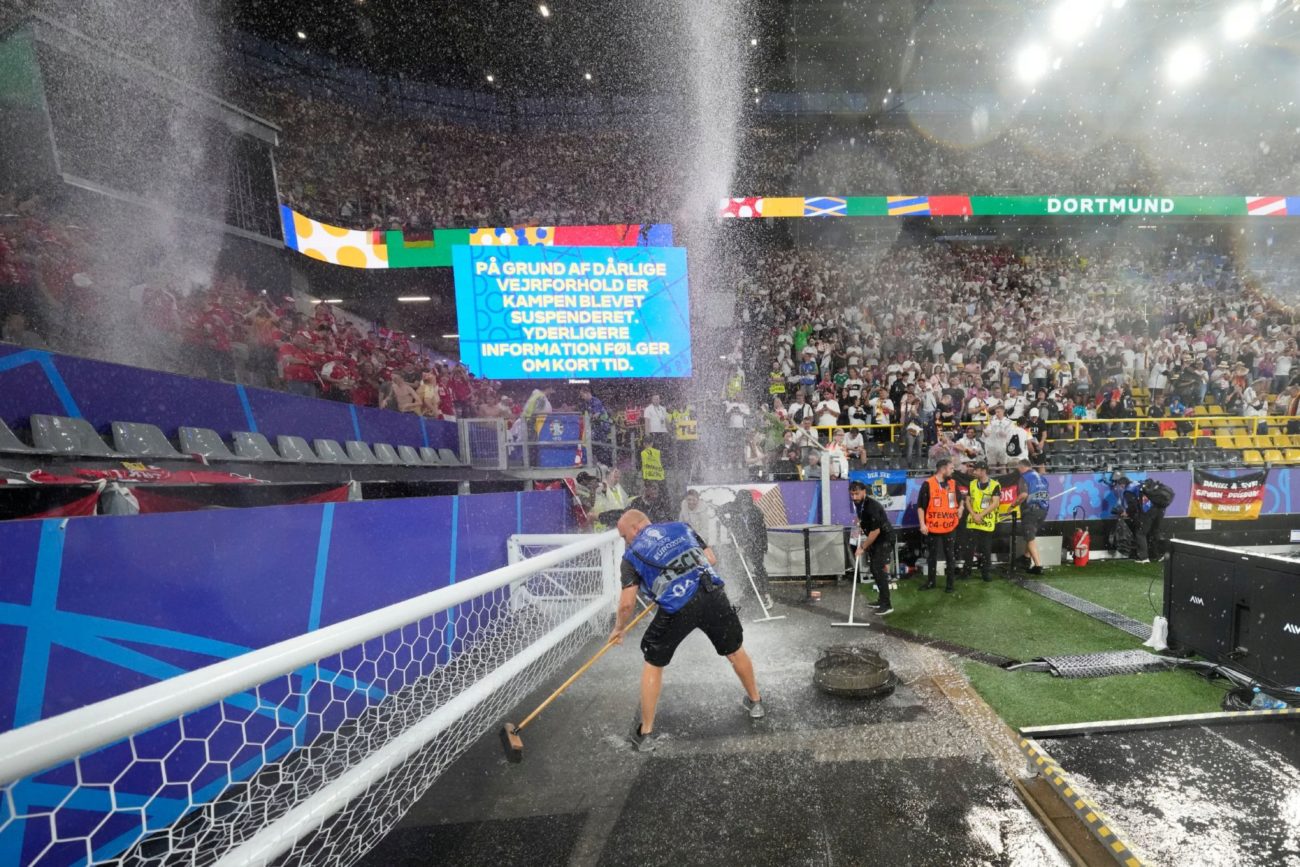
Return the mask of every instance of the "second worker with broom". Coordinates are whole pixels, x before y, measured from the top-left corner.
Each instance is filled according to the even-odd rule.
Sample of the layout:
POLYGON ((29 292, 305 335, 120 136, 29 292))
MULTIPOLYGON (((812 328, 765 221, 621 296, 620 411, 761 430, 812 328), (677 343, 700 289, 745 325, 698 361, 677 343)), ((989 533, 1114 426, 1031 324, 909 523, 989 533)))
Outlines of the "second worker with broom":
POLYGON ((630 738, 640 752, 655 748, 654 714, 662 687, 663 669, 670 663, 677 647, 696 628, 704 632, 719 655, 727 657, 746 692, 742 702, 752 720, 766 715, 755 680, 752 662, 743 647, 743 627, 724 590, 723 582, 714 569, 717 556, 687 523, 652 524, 644 513, 631 509, 618 520, 618 531, 628 546, 620 569, 623 588, 611 641, 620 643, 624 626, 631 620, 639 591, 660 606, 640 643, 645 662, 640 682, 640 714, 630 738))

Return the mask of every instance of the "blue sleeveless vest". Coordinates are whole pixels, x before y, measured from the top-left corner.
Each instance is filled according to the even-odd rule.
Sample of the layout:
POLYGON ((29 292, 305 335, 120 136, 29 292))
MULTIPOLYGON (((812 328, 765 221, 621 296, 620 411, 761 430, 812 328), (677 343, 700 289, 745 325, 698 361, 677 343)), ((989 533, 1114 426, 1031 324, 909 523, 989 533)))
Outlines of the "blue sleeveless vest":
POLYGON ((711 568, 690 527, 684 523, 652 524, 643 529, 626 551, 624 558, 632 564, 640 579, 643 591, 656 602, 665 613, 672 614, 679 610, 693 598, 701 580, 710 580, 713 585, 720 586, 724 583, 711 568))

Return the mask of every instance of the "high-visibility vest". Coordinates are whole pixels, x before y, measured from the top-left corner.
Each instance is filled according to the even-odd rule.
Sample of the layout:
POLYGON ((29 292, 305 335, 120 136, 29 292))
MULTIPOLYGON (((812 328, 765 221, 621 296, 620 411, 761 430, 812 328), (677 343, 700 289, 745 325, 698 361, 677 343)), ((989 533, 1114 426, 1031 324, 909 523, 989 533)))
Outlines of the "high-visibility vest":
POLYGON ((779 372, 773 372, 769 374, 769 394, 774 395, 781 395, 786 393, 786 386, 784 376, 779 372))
POLYGON ((641 451, 641 473, 643 480, 664 481, 665 475, 659 450, 648 446, 641 451))
POLYGON ((956 482, 951 478, 941 485, 933 475, 926 482, 929 488, 929 497, 925 513, 926 526, 929 532, 940 535, 950 533, 957 527, 959 518, 959 506, 956 491, 956 482))
POLYGON ((995 479, 991 479, 982 487, 977 479, 972 479, 969 484, 969 493, 971 501, 971 510, 967 516, 966 525, 968 529, 991 533, 995 530, 998 519, 998 509, 996 504, 1000 499, 1000 485, 995 479), (976 513, 984 509, 988 499, 993 499, 996 506, 981 518, 976 518, 976 513))

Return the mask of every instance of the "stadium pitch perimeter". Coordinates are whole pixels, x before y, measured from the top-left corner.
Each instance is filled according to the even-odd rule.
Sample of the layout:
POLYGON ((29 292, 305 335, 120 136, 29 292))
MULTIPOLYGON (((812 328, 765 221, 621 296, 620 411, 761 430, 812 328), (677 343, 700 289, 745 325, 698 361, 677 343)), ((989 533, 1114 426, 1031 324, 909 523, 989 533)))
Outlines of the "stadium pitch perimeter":
MULTIPOLYGON (((994 662, 1138 647, 1134 637, 1000 579, 990 584, 960 582, 957 594, 920 593, 904 580, 885 628, 835 629, 848 607, 848 587, 826 588, 821 603, 798 603, 799 590, 784 586, 786 620, 746 625, 746 644, 755 658, 769 716, 758 723, 746 719, 734 677, 701 635, 688 640, 667 672, 657 728, 664 734, 655 753, 635 753, 625 741, 635 710, 640 656, 632 639, 605 658, 528 731, 524 763, 507 765, 495 732, 480 738, 363 863, 369 865, 462 864, 467 865, 830 864, 1037 865, 1106 862, 1107 856, 1041 779, 1032 779, 1011 727, 1216 712, 1224 690, 1185 670, 1070 681, 1039 673, 1002 671, 994 662), (812 664, 825 646, 857 642, 882 652, 902 680, 892 697, 857 701, 823 695, 812 684, 812 664), (1016 793, 1019 788, 1037 802, 1031 811, 1016 793)), ((1278 823, 1239 820, 1253 798, 1235 799, 1236 813, 1213 803, 1223 793, 1194 789, 1174 805, 1181 775, 1231 785, 1231 774, 1198 769, 1196 749, 1166 762, 1160 797, 1143 798, 1132 783, 1154 772, 1139 760, 1129 773, 1113 760, 1147 736, 1096 738, 1055 741, 1104 800, 1120 835, 1132 823, 1141 863, 1210 864, 1231 849, 1235 864, 1295 864, 1298 816, 1288 831, 1288 784, 1300 779, 1295 722, 1283 719, 1270 729, 1225 733, 1250 769, 1270 760, 1279 766, 1253 784, 1261 801, 1276 787, 1278 823), (1214 850, 1200 848, 1199 827, 1217 822, 1214 850)), ((1049 569, 1046 581, 1138 620, 1161 607, 1160 567, 1104 562, 1085 569, 1049 569)), ((559 676, 520 706, 530 707, 563 679, 559 676)), ((744 599, 741 618, 748 621, 760 613, 744 599)), ((1211 730, 1198 736, 1204 743, 1220 743, 1211 730)))

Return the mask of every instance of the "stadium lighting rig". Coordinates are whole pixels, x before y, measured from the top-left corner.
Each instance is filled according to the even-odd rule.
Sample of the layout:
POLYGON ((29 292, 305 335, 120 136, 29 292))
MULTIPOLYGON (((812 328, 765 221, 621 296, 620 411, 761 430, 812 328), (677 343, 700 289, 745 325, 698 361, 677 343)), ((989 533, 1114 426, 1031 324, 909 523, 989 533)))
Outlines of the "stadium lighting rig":
POLYGON ((1223 35, 1229 40, 1235 42, 1246 39, 1254 32, 1259 19, 1260 9, 1254 2, 1244 2, 1228 9, 1224 14, 1222 20, 1223 35))
POLYGON ((1203 49, 1195 42, 1185 42, 1173 50, 1168 56, 1165 67, 1166 76, 1170 83, 1176 85, 1188 84, 1199 78, 1204 72, 1208 63, 1208 59, 1203 49))
POLYGON ((1015 70, 1018 80, 1025 84, 1031 85, 1036 83, 1047 74, 1050 66, 1049 54, 1044 47, 1038 44, 1030 44, 1020 50, 1015 59, 1015 70))

